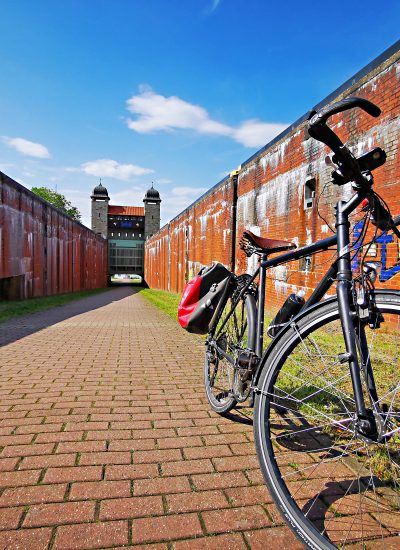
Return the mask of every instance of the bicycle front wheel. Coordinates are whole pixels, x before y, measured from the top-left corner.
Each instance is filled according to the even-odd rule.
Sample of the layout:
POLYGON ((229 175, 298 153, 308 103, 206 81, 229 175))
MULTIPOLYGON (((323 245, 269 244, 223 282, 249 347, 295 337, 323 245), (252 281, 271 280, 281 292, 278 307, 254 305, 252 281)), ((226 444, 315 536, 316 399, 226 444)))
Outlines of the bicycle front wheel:
POLYGON ((249 325, 254 322, 255 300, 252 295, 246 294, 232 311, 234 297, 228 298, 214 333, 209 335, 209 339, 206 346, 204 370, 204 382, 207 398, 213 410, 220 414, 226 414, 236 406, 239 400, 244 401, 250 392, 251 379, 243 380, 235 367, 238 356, 242 351, 248 352, 254 345, 252 334, 254 334, 254 327, 249 325))
POLYGON ((400 519, 400 294, 387 292, 375 294, 375 313, 371 321, 371 327, 357 324, 356 332, 363 335, 363 342, 357 341, 366 403, 380 428, 380 437, 370 438, 362 436, 356 426, 356 411, 348 363, 343 361, 344 344, 337 302, 332 301, 306 315, 289 329, 279 340, 269 356, 259 379, 254 418, 254 428, 257 453, 264 478, 280 511, 291 528, 305 545, 312 549, 355 548, 382 548, 391 540, 399 541, 400 519), (376 393, 367 390, 368 361, 375 379, 376 393), (365 354, 365 341, 368 347, 365 354))

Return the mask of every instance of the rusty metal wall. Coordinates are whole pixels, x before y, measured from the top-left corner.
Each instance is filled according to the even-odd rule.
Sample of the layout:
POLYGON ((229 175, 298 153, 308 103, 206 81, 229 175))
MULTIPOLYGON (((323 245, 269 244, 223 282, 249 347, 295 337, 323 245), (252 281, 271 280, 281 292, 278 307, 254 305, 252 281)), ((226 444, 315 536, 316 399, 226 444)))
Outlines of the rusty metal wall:
POLYGON ((12 299, 36 297, 107 287, 107 241, 81 224, 73 220, 0 171, 0 299, 12 299))

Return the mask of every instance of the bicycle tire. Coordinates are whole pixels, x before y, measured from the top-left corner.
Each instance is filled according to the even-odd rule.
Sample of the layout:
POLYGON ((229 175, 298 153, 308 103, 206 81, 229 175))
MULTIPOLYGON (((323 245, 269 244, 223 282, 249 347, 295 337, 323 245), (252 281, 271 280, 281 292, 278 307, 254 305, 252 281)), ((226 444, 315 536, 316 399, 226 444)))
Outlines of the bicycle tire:
POLYGON ((354 404, 347 360, 340 362, 340 355, 345 349, 336 300, 323 304, 301 317, 280 336, 267 357, 258 381, 254 418, 254 431, 257 454, 265 481, 280 512, 289 526, 306 547, 321 550, 329 550, 354 544, 383 543, 385 538, 400 534, 400 439, 396 433, 400 428, 400 374, 396 377, 400 363, 400 292, 374 292, 376 318, 373 329, 368 329, 369 345, 368 354, 375 369, 381 409, 385 401, 390 401, 387 413, 388 429, 396 432, 380 443, 361 438, 356 434, 354 424, 354 404), (384 321, 378 329, 379 314, 383 314, 384 321))
POLYGON ((253 330, 250 324, 254 318, 249 308, 255 308, 255 299, 250 293, 242 297, 222 330, 221 326, 231 311, 234 298, 232 296, 228 298, 214 332, 209 334, 205 352, 204 371, 204 383, 206 395, 209 403, 213 410, 221 415, 225 415, 237 405, 238 401, 235 397, 234 382, 236 378, 234 364, 240 350, 247 350, 254 345, 249 343, 248 338, 249 330, 253 330), (209 342, 216 341, 219 347, 230 357, 230 361, 221 355, 216 346, 209 342))

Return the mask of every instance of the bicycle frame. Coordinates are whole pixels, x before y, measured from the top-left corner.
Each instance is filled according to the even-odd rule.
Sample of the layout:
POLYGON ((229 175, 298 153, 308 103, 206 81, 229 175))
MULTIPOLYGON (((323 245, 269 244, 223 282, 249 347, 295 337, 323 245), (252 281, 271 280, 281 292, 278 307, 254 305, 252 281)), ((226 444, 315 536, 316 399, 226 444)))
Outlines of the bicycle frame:
MULTIPOLYGON (((362 421, 367 419, 368 415, 363 394, 358 359, 355 330, 352 314, 352 284, 350 232, 349 216, 360 204, 368 194, 370 188, 364 190, 358 189, 354 195, 347 201, 339 201, 336 205, 336 234, 317 242, 283 254, 272 259, 268 259, 267 254, 261 255, 259 267, 251 278, 241 290, 233 303, 230 311, 219 330, 221 331, 228 319, 235 309, 241 298, 245 296, 254 280, 259 276, 257 304, 256 320, 255 352, 259 360, 253 381, 257 379, 258 372, 269 354, 272 345, 278 338, 284 327, 278 333, 271 344, 263 354, 264 335, 264 318, 266 283, 266 270, 296 260, 324 251, 336 246, 338 254, 335 260, 331 265, 300 311, 289 323, 295 323, 297 318, 314 305, 320 302, 332 285, 336 282, 336 292, 346 351, 342 356, 344 362, 348 361, 358 416, 362 421)), ((225 300, 221 300, 209 332, 214 332, 219 321, 222 310, 225 305, 225 300)), ((375 389, 373 379, 368 381, 368 386, 372 393, 375 389)), ((226 353, 222 353, 228 360, 232 361, 226 353)))

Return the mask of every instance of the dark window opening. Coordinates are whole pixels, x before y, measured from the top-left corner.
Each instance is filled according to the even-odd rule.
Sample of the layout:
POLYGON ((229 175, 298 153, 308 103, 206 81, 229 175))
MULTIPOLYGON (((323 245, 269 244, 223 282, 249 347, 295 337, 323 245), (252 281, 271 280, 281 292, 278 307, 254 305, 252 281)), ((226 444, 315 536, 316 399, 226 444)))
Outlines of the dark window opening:
POLYGON ((307 181, 306 181, 304 189, 304 209, 308 209, 312 208, 314 203, 316 191, 316 182, 315 178, 313 178, 307 181))
POLYGON ((311 272, 313 269, 313 257, 311 256, 307 256, 302 258, 299 260, 299 271, 307 272, 311 272))

